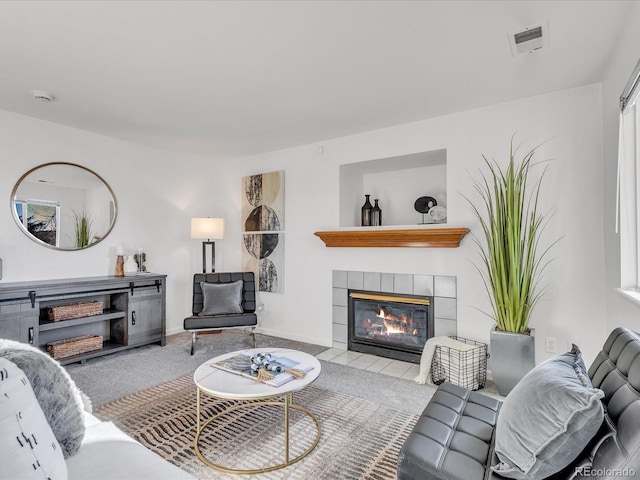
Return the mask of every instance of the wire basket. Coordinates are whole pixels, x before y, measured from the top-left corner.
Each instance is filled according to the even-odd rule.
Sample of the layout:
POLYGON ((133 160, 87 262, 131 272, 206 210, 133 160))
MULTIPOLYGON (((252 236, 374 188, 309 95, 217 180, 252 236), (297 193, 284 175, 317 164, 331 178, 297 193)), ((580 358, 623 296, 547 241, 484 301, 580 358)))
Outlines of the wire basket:
POLYGON ((464 343, 473 347, 467 350, 462 350, 443 345, 437 345, 434 352, 431 367, 431 374, 433 383, 438 385, 447 382, 451 383, 470 390, 477 390, 485 386, 486 380, 488 351, 487 344, 464 338, 455 336, 450 336, 450 338, 464 343))

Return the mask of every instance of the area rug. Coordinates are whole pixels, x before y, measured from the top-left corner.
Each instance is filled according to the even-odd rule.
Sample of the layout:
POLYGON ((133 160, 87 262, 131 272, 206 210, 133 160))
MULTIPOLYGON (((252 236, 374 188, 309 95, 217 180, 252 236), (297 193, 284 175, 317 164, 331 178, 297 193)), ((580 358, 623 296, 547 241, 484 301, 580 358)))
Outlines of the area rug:
MULTIPOLYGON (((302 406, 315 414, 321 424, 321 435, 318 445, 307 457, 281 470, 243 477, 221 473, 206 466, 196 456, 193 444, 196 428, 196 391, 191 373, 174 380, 152 387, 107 403, 95 409, 94 414, 102 420, 111 421, 132 437, 167 460, 202 480, 235 478, 284 479, 340 479, 351 480, 360 479, 383 480, 396 478, 396 467, 399 450, 418 418, 415 414, 392 410, 368 400, 312 386, 294 394, 294 403, 302 406)), ((206 458, 228 468, 258 469, 269 464, 281 463, 284 453, 283 407, 262 406, 237 410, 218 419, 204 431, 199 447, 206 458)), ((309 448, 315 437, 315 426, 309 417, 297 411, 290 411, 290 454, 292 458, 309 448)), ((208 418, 238 402, 202 396, 202 419, 208 418)))

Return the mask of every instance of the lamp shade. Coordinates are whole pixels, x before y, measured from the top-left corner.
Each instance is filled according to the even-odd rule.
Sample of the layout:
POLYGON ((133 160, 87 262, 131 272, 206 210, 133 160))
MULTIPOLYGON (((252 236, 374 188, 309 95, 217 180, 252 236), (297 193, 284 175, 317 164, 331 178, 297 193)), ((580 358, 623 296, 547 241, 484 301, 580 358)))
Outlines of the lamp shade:
POLYGON ((191 218, 191 239, 224 239, 225 222, 223 218, 210 218, 191 218))

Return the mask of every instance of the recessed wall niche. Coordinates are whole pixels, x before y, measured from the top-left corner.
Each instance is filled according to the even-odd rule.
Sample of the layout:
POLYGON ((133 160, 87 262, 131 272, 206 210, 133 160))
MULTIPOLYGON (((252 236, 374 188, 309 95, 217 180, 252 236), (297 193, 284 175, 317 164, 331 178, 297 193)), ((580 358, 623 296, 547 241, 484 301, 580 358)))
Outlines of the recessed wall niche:
POLYGON ((431 151, 341 165, 339 174, 340 178, 340 227, 348 227, 361 226, 361 207, 365 200, 364 194, 370 194, 371 202, 378 198, 382 213, 382 226, 407 226, 423 224, 423 215, 414 209, 414 203, 418 198, 426 196, 435 198, 439 206, 447 207, 446 176, 446 149, 431 151))

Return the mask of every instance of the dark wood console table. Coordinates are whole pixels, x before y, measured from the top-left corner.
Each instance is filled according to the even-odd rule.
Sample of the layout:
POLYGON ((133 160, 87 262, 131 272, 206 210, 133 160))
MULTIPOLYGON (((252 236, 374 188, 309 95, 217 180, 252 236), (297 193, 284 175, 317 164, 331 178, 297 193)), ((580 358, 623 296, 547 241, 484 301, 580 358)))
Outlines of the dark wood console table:
POLYGON ((71 363, 138 346, 157 342, 164 346, 166 338, 166 275, 153 274, 122 277, 106 276, 6 283, 0 283, 0 337, 32 344, 46 350, 48 343, 86 335, 101 335, 104 341, 101 349, 60 359, 61 364, 71 363), (96 301, 103 302, 103 314, 53 321, 48 320, 48 310, 52 307, 96 301))

